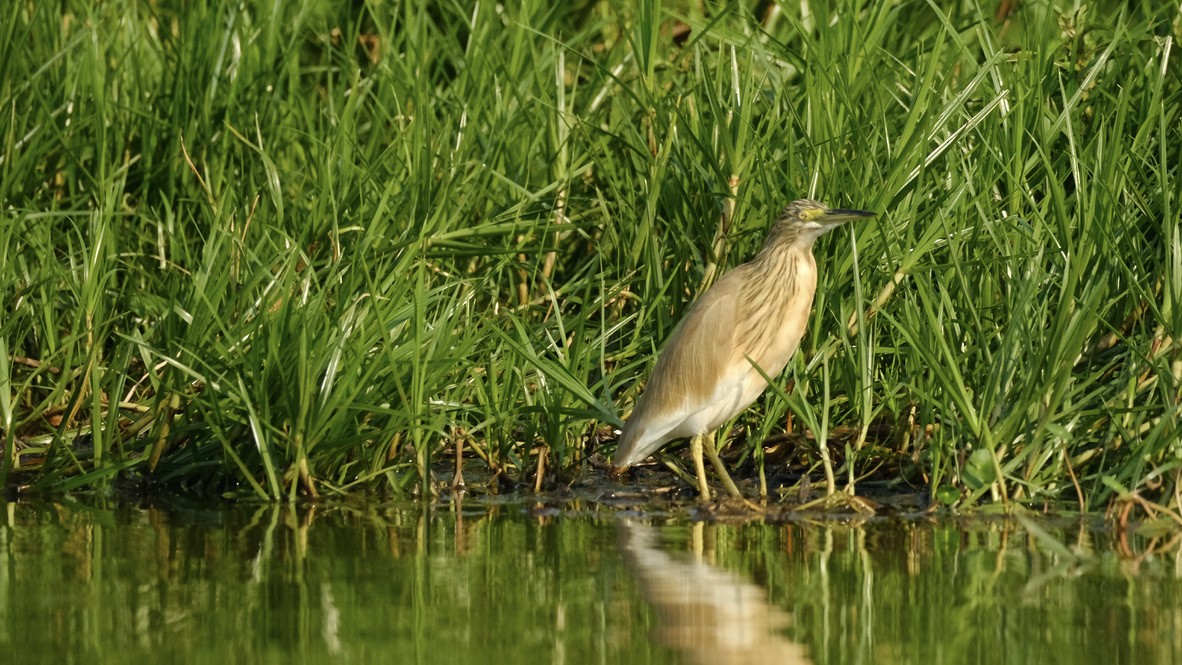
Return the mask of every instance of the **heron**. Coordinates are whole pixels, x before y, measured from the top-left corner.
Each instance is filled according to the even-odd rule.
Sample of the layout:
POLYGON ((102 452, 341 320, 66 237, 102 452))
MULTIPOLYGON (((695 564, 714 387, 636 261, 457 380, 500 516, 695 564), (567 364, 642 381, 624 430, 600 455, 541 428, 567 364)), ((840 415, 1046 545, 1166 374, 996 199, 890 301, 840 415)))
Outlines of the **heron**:
MULTIPOLYGON (((775 378, 781 373, 799 347, 811 311, 817 280, 817 265, 811 249, 819 237, 844 223, 874 216, 872 211, 830 208, 816 201, 804 199, 791 202, 774 222, 760 251, 753 259, 727 272, 691 306, 662 347, 648 382, 624 426, 612 464, 618 474, 654 453, 668 442, 689 437, 701 499, 711 499, 702 455, 705 451, 727 491, 736 498, 744 500, 718 456, 712 437, 719 427, 746 409, 768 386, 765 376, 775 378)), ((833 478, 828 455, 823 455, 827 478, 833 478)))

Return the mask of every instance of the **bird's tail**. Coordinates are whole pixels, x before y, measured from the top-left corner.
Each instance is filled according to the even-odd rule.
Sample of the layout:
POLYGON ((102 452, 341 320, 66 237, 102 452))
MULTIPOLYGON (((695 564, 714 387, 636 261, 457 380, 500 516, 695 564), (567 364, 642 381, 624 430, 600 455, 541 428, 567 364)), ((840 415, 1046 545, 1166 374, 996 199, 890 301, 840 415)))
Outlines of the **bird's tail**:
POLYGON ((625 425, 618 441, 617 448, 611 465, 618 471, 625 470, 640 460, 637 454, 637 444, 640 438, 638 428, 631 426, 635 419, 631 419, 625 425))

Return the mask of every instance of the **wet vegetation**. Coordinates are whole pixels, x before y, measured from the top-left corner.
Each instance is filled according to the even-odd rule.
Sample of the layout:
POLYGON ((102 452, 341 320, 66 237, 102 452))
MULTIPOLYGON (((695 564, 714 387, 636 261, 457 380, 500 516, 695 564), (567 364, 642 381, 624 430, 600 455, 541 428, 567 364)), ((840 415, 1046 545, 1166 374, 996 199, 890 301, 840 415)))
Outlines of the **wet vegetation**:
POLYGON ((751 256, 775 212, 796 197, 879 211, 879 217, 820 241, 818 298, 802 350, 770 392, 729 428, 725 458, 747 475, 750 491, 790 497, 819 476, 819 442, 831 448, 843 479, 921 489, 935 506, 1054 505, 1178 520, 1182 383, 1182 231, 1179 220, 1182 87, 1176 45, 1182 33, 1178 7, 1136 2, 1078 9, 1071 3, 878 2, 746 3, 342 3, 308 0, 289 3, 19 3, 0 28, 0 486, 33 493, 136 486, 278 500, 374 491, 409 497, 437 491, 434 470, 457 452, 491 471, 479 490, 562 488, 606 456, 662 341, 710 276, 751 256))

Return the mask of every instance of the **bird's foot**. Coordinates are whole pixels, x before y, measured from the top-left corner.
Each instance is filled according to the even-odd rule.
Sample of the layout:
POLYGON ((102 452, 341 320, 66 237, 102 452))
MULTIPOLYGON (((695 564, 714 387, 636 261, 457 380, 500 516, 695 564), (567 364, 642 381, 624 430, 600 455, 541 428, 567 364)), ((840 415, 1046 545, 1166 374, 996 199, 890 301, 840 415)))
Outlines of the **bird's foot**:
POLYGON ((701 498, 697 509, 714 518, 748 518, 765 515, 769 511, 767 507, 756 503, 741 496, 726 495, 720 493, 718 497, 710 502, 701 498))
POLYGON ((728 512, 743 511, 757 513, 763 513, 767 511, 767 508, 748 499, 740 494, 731 494, 719 498, 718 503, 719 507, 724 509, 728 512))
POLYGON ((876 513, 878 506, 875 502, 845 491, 838 491, 797 506, 793 510, 802 511, 849 512, 868 516, 876 513))
POLYGON ((713 434, 708 435, 700 435, 696 440, 696 445, 694 449, 700 493, 703 499, 708 501, 710 497, 709 490, 706 480, 704 466, 702 460, 702 451, 709 458, 725 488, 729 496, 727 501, 740 504, 749 511, 760 513, 767 511, 764 507, 752 502, 744 497, 731 477, 720 457, 713 441, 713 434))

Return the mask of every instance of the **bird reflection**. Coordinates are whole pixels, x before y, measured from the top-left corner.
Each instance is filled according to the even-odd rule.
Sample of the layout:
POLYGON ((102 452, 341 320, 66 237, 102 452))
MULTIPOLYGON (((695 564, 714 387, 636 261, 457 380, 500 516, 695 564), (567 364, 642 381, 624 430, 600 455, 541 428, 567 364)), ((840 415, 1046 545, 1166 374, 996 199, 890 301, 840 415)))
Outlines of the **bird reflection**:
POLYGON ((790 625, 790 616, 783 610, 770 604, 764 589, 732 573, 699 560, 677 557, 659 547, 658 531, 653 527, 624 521, 620 524, 619 535, 621 546, 629 565, 639 580, 646 599, 656 610, 660 620, 657 636, 664 645, 684 654, 691 663, 709 663, 713 665, 756 663, 811 664, 803 646, 788 640, 783 631, 790 625))

